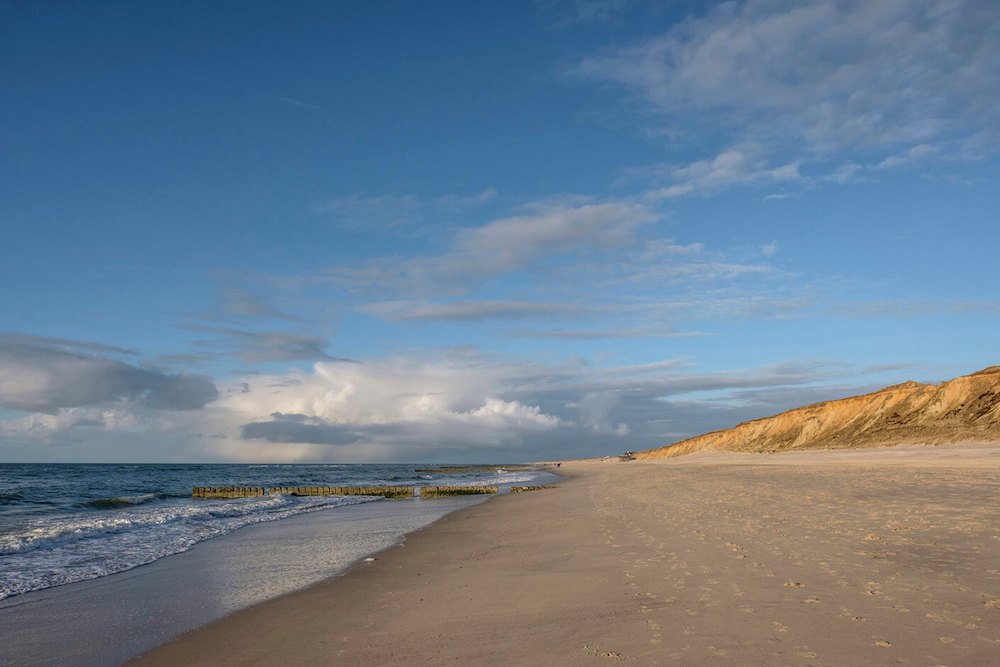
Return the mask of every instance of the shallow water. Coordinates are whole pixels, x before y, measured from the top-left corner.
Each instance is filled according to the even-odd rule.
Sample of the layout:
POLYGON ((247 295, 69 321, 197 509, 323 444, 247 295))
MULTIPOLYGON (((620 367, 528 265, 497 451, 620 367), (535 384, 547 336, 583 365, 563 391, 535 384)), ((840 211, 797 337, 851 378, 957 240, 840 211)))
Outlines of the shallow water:
POLYGON ((486 500, 482 495, 432 500, 379 501, 295 516, 285 520, 258 524, 195 545, 189 550, 118 574, 14 596, 0 602, 0 665, 70 664, 75 665, 114 665, 140 654, 184 632, 251 605, 312 585, 344 571, 351 563, 400 541, 405 533, 415 531, 452 511, 486 500))
POLYGON ((224 485, 363 485, 492 484, 545 483, 556 478, 547 472, 497 469, 471 472, 419 473, 410 465, 338 466, 97 466, 1 465, 0 475, 0 596, 0 665, 68 664, 113 666, 184 632, 256 603, 303 588, 343 572, 351 563, 400 541, 405 535, 455 510, 486 500, 486 495, 438 499, 386 500, 362 497, 272 497, 225 500, 192 500, 191 486, 224 485))
POLYGON ((194 544, 229 533, 249 525, 285 519, 295 515, 379 500, 367 497, 297 497, 277 495, 268 497, 225 500, 193 500, 190 496, 192 486, 225 485, 265 486, 344 485, 506 484, 532 481, 540 473, 524 471, 506 472, 500 467, 474 472, 417 473, 419 466, 409 465, 50 465, 16 464, 0 466, 0 599, 29 592, 121 572, 191 548, 194 544))

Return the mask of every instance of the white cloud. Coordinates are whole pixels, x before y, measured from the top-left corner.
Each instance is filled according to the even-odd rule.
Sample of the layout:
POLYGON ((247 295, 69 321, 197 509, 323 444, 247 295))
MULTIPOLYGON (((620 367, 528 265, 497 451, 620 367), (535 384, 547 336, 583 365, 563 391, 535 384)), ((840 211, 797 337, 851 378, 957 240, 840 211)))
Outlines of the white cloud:
POLYGON ((839 317, 919 317, 946 314, 964 314, 969 313, 1000 314, 1000 300, 961 300, 899 299, 895 300, 867 301, 830 304, 829 313, 839 317))
POLYGON ((654 442, 659 436, 646 425, 668 411, 664 400, 693 393, 800 385, 844 373, 843 369, 815 363, 776 365, 762 368, 698 374, 689 361, 674 358, 646 364, 593 367, 581 364, 531 365, 469 353, 397 357, 358 364, 317 363, 312 370, 240 378, 251 387, 247 393, 234 384, 205 417, 213 425, 202 430, 227 433, 228 439, 211 443, 232 458, 277 460, 316 459, 358 460, 365 454, 383 459, 416 460, 425 452, 446 450, 471 452, 492 450, 533 452, 539 459, 572 443, 591 442, 590 446, 608 448, 605 437, 635 437, 637 443, 654 442))
POLYGON ((533 430, 547 430, 566 424, 557 417, 542 413, 539 407, 525 405, 517 401, 505 401, 492 397, 485 397, 483 405, 472 410, 454 415, 455 419, 470 426, 481 427, 485 426, 493 428, 517 428, 533 430))
POLYGON ((510 335, 517 337, 545 340, 572 341, 589 341, 607 339, 677 338, 684 338, 706 336, 706 332, 694 331, 677 331, 665 326, 659 327, 603 328, 577 329, 559 328, 537 329, 522 329, 511 331, 510 335))
POLYGON ((778 2, 771 0, 753 0, 742 3, 724 3, 701 19, 687 21, 654 40, 585 60, 580 66, 581 74, 628 85, 670 114, 683 110, 713 108, 763 134, 799 133, 815 145, 884 144, 900 140, 923 143, 927 137, 941 134, 960 122, 996 112, 988 108, 1000 74, 995 68, 998 7, 992 3, 896 0, 873 2, 778 2), (754 111, 795 122, 766 130, 756 125, 765 119, 745 117, 754 111))
POLYGON ((181 458, 244 461, 500 460, 592 455, 620 449, 617 438, 628 437, 628 448, 637 449, 663 443, 657 420, 672 419, 678 433, 690 434, 727 425, 787 405, 731 401, 732 392, 809 385, 850 374, 849 367, 810 362, 729 371, 699 372, 685 359, 595 367, 578 360, 560 364, 536 364, 464 350, 448 350, 351 363, 319 362, 308 370, 238 376, 221 384, 222 397, 198 410, 179 413, 154 409, 136 402, 63 408, 47 413, 31 413, 0 420, 0 435, 8 446, 43 446, 57 443, 88 459, 113 442, 119 457, 135 460, 181 458), (691 394, 706 394, 692 407, 691 394))
POLYGON ((250 385, 250 391, 231 392, 220 402, 220 406, 246 417, 247 421, 263 419, 272 413, 303 414, 320 418, 332 424, 372 425, 474 414, 508 384, 513 368, 492 365, 477 357, 469 360, 456 353, 457 359, 422 360, 418 358, 400 357, 358 364, 317 363, 310 372, 292 372, 280 375, 253 376, 242 380, 250 385))
MULTIPOLYGON (((969 0, 881 0, 877 2, 821 0, 752 0, 722 3, 703 16, 683 21, 659 36, 584 58, 573 71, 578 78, 623 86, 658 113, 658 133, 680 140, 710 131, 734 147, 749 144, 768 148, 758 161, 748 162, 728 148, 715 157, 680 168, 674 181, 653 192, 654 198, 667 199, 711 187, 797 177, 800 161, 850 156, 846 161, 895 166, 937 153, 940 157, 966 157, 996 152, 1000 112, 995 96, 1000 84, 1000 3, 969 0), (772 156, 792 154, 781 162, 772 156)), ((839 180, 848 180, 850 172, 842 169, 839 180)))
POLYGON ((760 251, 761 255, 767 258, 770 258, 777 254, 779 249, 780 245, 777 241, 773 241, 768 243, 761 246, 760 251))
POLYGON ((928 144, 921 144, 911 147, 899 154, 889 156, 876 165, 875 169, 892 169, 908 165, 930 157, 938 153, 938 148, 928 144))
POLYGON ((139 367, 95 352, 115 352, 118 348, 69 341, 20 335, 0 335, 0 407, 55 414, 61 409, 126 402, 134 402, 153 409, 174 410, 197 410, 218 396, 215 385, 209 377, 139 367))
POLYGON ((672 183, 666 186, 653 188, 645 193, 645 198, 652 201, 671 199, 690 194, 709 194, 734 186, 786 183, 808 183, 809 179, 802 176, 797 162, 771 167, 761 146, 744 145, 730 147, 711 159, 698 161, 682 166, 660 166, 656 171, 665 172, 672 183))
POLYGON ((650 373, 658 373, 669 370, 674 371, 691 366, 690 361, 679 358, 672 358, 653 362, 649 362, 641 364, 635 364, 619 366, 613 366, 602 368, 597 371, 600 375, 608 377, 615 377, 624 375, 631 376, 646 375, 650 373))
POLYGON ((877 172, 903 168, 923 163, 940 153, 940 147, 928 144, 917 144, 897 153, 889 155, 877 162, 861 164, 857 162, 846 162, 839 165, 830 173, 824 176, 821 180, 840 184, 872 182, 877 172))
POLYGON ((254 331, 238 328, 190 324, 184 327, 191 331, 216 335, 218 338, 201 340, 194 342, 198 347, 213 350, 215 354, 233 356, 247 363, 263 363, 279 361, 312 360, 351 361, 327 353, 328 340, 325 336, 277 331, 254 331))
MULTIPOLYGON (((700 244, 679 245, 668 239, 653 239, 621 252, 613 262, 596 261, 575 263, 549 272, 564 280, 586 286, 590 293, 610 288, 617 289, 623 284, 631 285, 630 298, 652 290, 660 302, 683 297, 689 289, 698 292, 703 300, 709 288, 718 288, 719 284, 769 277, 779 273, 775 268, 755 257, 753 261, 741 261, 731 253, 713 251, 700 244), (672 296, 666 297, 668 287, 672 296)), ((621 304, 621 293, 617 292, 615 297, 621 304)))
POLYGON ((598 311, 595 307, 561 303, 493 300, 464 300, 443 302, 419 301, 398 301, 376 302, 362 306, 358 309, 389 321, 475 321, 498 318, 506 319, 541 318, 557 316, 570 317, 598 311))
POLYGON ((460 229, 454 236, 448 251, 439 255, 405 259, 395 258, 380 258, 360 267, 333 267, 324 274, 326 279, 358 288, 386 288, 462 292, 492 278, 529 267, 534 263, 558 254, 610 249, 633 241, 637 228, 656 222, 660 218, 644 205, 628 202, 584 203, 556 202, 531 205, 522 214, 495 220, 481 226, 460 229))
MULTIPOLYGON (((200 420, 201 414, 197 412, 186 412, 183 417, 178 417, 177 413, 166 413, 149 409, 134 403, 125 403, 117 405, 63 408, 47 413, 30 413, 4 420, 0 418, 0 436, 11 441, 20 441, 41 444, 66 444, 83 439, 88 435, 102 440, 113 434, 141 434, 145 436, 153 432, 171 433, 176 440, 178 429, 192 420, 200 420)), ((122 452, 125 457, 130 455, 126 452, 122 452)))
POLYGON ((616 424, 611 419, 612 412, 620 405, 622 399, 621 392, 614 391, 588 393, 580 398, 578 405, 581 421, 585 427, 598 433, 622 437, 628 435, 630 431, 629 427, 626 423, 620 422, 616 424))
POLYGON ((398 233, 398 227, 419 224, 424 233, 428 227, 438 226, 443 222, 467 213, 496 200, 499 194, 495 188, 490 187, 470 194, 449 194, 430 198, 407 194, 386 194, 374 195, 354 194, 332 197, 314 207, 315 212, 328 216, 343 228, 371 230, 388 227, 398 233))
POLYGON ((848 162, 840 165, 830 174, 824 177, 824 180, 835 182, 839 184, 843 184, 867 180, 871 179, 862 175, 866 169, 864 166, 855 162, 848 162))
POLYGON ((213 416, 232 441, 257 440, 255 452, 259 452, 260 441, 268 441, 277 456, 287 442, 307 446, 311 456, 322 456, 331 444, 352 449, 371 445, 403 457, 438 448, 470 449, 521 446, 526 435, 571 426, 569 422, 515 398, 506 397, 524 366, 495 364, 477 356, 464 358, 460 353, 438 359, 399 357, 360 364, 317 363, 311 371, 241 378, 250 391, 237 390, 235 385, 218 404, 213 416))

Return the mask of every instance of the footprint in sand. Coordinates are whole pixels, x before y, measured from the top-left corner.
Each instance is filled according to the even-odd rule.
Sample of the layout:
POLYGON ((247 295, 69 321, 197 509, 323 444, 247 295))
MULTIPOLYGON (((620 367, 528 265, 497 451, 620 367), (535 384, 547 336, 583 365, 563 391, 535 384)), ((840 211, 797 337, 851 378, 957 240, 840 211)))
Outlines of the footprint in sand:
POLYGON ((621 660, 621 655, 619 652, 611 651, 604 651, 596 654, 597 656, 615 660, 621 660))

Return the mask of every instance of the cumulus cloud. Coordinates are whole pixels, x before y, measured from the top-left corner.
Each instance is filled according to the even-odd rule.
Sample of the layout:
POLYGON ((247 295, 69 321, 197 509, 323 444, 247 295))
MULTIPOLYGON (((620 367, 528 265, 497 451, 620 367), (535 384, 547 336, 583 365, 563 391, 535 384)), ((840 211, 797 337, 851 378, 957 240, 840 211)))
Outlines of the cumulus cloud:
MULTIPOLYGON (((690 403, 700 394, 804 386, 843 376, 845 367, 813 362, 698 374, 687 359, 667 359, 651 363, 596 367, 576 362, 552 366, 507 361, 470 351, 463 353, 401 357, 357 364, 318 363, 309 371, 242 378, 250 391, 234 388, 213 406, 213 430, 229 432, 226 453, 233 458, 280 458, 288 454, 287 446, 296 445, 295 456, 314 459, 371 455, 398 460, 413 460, 428 452, 492 451, 532 453, 540 459, 556 452, 564 456, 570 443, 581 452, 596 453, 614 451, 626 436, 630 447, 662 445, 662 430, 656 420, 675 418, 675 429, 696 428, 689 419, 670 408, 671 402, 690 403)), ((725 420, 748 413, 745 404, 722 397, 703 399, 718 408, 712 427, 731 425, 725 420)))
MULTIPOLYGON (((503 412, 501 404, 490 402, 517 375, 516 366, 492 363, 476 354, 454 353, 438 358, 399 357, 356 364, 320 362, 314 365, 312 371, 250 377, 245 381, 250 390, 233 394, 223 401, 224 407, 246 415, 281 413, 317 417, 332 423, 363 424, 367 425, 441 418, 483 417, 503 412), (492 407, 495 411, 479 412, 492 407)), ((540 423, 549 423, 542 415, 540 423)))
POLYGON ((215 383, 206 376, 171 373, 138 367, 109 357, 85 351, 101 349, 92 344, 34 337, 0 336, 0 406, 26 411, 56 414, 60 409, 120 402, 133 402, 150 408, 162 410, 197 410, 218 397, 215 383))
POLYGON ((614 424, 611 419, 612 412, 621 402, 622 397, 620 392, 614 391, 589 393, 581 397, 578 406, 582 423, 588 428, 599 433, 621 436, 629 435, 630 430, 628 425, 623 422, 614 424))
POLYGON ((242 438, 275 442, 331 445, 372 444, 419 451, 442 447, 474 448, 479 447, 518 446, 526 435, 567 426, 567 422, 519 400, 499 395, 507 392, 523 368, 493 363, 476 356, 463 359, 459 354, 447 359, 398 358, 361 364, 317 363, 310 372, 247 378, 248 391, 230 392, 219 406, 242 438))
MULTIPOLYGON (((0 420, 0 434, 11 440, 42 442, 51 442, 58 438, 64 441, 72 441, 88 434, 103 439, 109 434, 121 432, 149 432, 155 430, 169 430, 177 424, 168 416, 177 413, 154 410, 139 403, 119 403, 113 405, 60 408, 50 413, 34 412, 6 420, 0 420)), ((184 411, 188 418, 193 411, 184 411)))
POLYGON ((858 372, 846 366, 819 362, 802 362, 727 371, 699 372, 690 360, 670 358, 648 363, 593 366, 580 360, 542 365, 461 348, 351 363, 322 360, 306 370, 237 376, 208 391, 180 381, 191 376, 159 374, 99 356, 51 349, 16 351, 17 365, 12 369, 9 343, 3 357, 2 405, 32 413, 0 421, 0 434, 10 442, 104 442, 115 435, 143 433, 143 441, 174 442, 203 458, 243 461, 515 459, 589 455, 646 447, 789 407, 785 402, 808 388, 812 395, 830 397, 838 391, 824 386, 858 372), (30 382, 25 367, 43 379, 30 382))

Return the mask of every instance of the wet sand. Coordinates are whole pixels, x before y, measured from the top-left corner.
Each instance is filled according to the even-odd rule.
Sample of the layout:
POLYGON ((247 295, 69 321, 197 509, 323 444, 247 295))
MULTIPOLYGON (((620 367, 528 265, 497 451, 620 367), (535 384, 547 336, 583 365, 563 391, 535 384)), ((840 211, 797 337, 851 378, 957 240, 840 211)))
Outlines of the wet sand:
POLYGON ((366 503, 298 515, 277 521, 260 523, 194 545, 191 549, 121 573, 30 592, 0 600, 0 666, 58 665, 95 666, 115 665, 153 648, 179 634, 224 617, 236 611, 325 580, 370 553, 393 545, 401 536, 433 521, 447 513, 482 500, 478 498, 457 497, 427 501, 391 501, 366 503))
POLYGON ((654 462, 564 464, 561 470, 572 476, 554 489, 502 496, 451 515, 337 579, 247 609, 181 637, 141 658, 141 664, 589 664, 661 664, 854 665, 859 664, 1000 665, 1000 444, 766 455, 698 455, 654 462))

